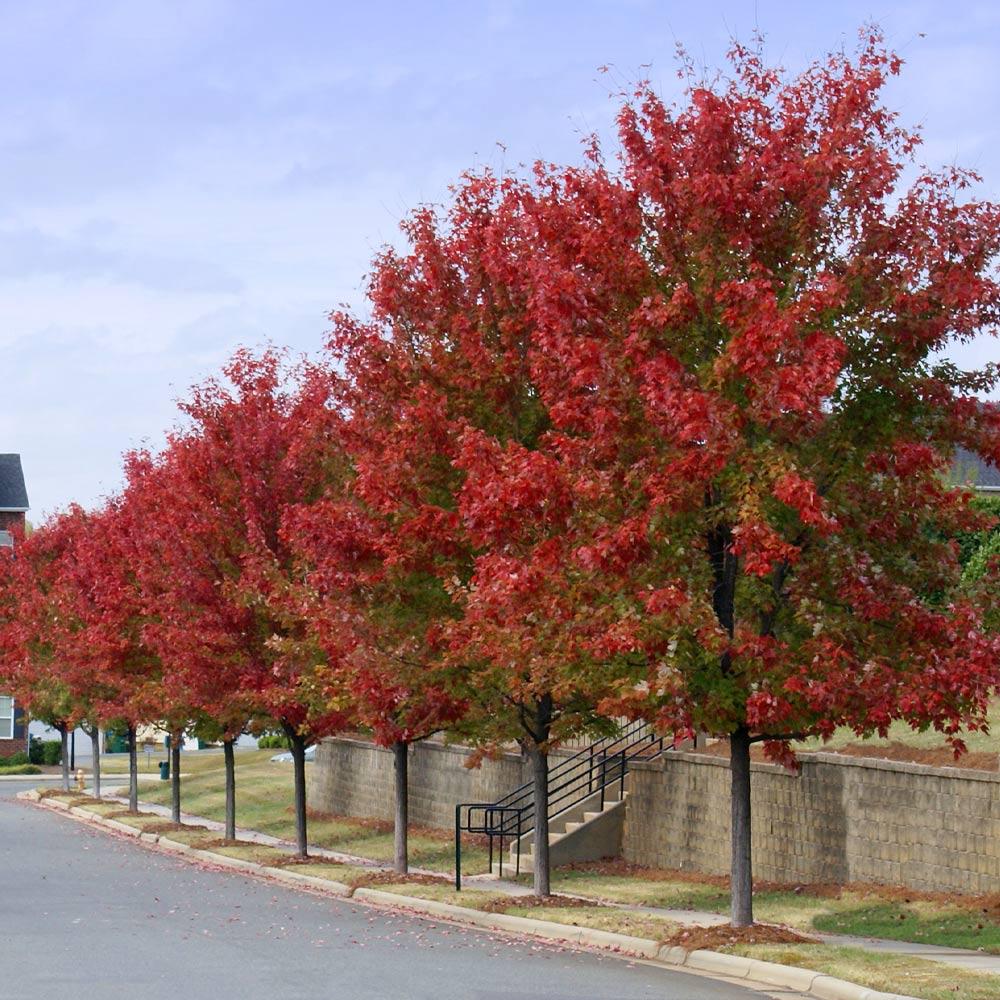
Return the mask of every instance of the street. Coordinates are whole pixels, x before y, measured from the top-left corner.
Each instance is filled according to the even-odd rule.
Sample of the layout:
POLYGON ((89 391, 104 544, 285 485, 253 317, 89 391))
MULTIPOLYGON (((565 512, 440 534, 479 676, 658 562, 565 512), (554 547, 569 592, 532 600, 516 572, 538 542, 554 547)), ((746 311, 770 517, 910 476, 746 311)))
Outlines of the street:
POLYGON ((339 1000, 663 1000, 758 1000, 763 994, 637 963, 502 938, 433 921, 319 897, 230 872, 211 870, 173 858, 13 799, 24 783, 0 782, 0 849, 8 879, 0 904, 0 960, 4 969, 0 999, 87 994, 103 1000, 140 996, 145 1000, 332 998, 339 1000))

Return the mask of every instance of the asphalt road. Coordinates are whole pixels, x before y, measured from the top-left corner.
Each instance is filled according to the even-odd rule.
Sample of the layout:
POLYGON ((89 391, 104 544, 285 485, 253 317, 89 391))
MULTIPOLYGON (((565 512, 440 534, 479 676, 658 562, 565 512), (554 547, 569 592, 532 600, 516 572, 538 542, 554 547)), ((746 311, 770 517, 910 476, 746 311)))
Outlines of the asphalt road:
POLYGON ((0 903, 0 999, 84 995, 99 1000, 140 997, 149 1000, 464 1000, 758 1000, 760 993, 646 965, 465 930, 442 923, 307 894, 239 874, 196 866, 10 798, 25 785, 0 782, 0 860, 4 877, 0 903))

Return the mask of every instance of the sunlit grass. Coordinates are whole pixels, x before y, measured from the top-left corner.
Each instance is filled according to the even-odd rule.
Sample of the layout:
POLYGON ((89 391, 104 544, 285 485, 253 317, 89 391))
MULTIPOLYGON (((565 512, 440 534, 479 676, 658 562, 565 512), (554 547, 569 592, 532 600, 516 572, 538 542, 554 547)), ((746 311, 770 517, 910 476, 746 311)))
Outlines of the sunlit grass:
MULTIPOLYGON (((952 903, 918 899, 902 900, 878 894, 877 886, 868 891, 844 890, 838 894, 811 894, 807 885, 800 890, 760 890, 754 893, 754 916, 762 922, 787 925, 796 929, 981 950, 1000 955, 1000 923, 976 909, 952 903)), ((624 904, 727 914, 730 905, 729 890, 707 879, 703 882, 643 876, 641 870, 620 875, 573 869, 555 870, 552 875, 552 891, 624 904)))
MULTIPOLYGON (((931 750, 947 747, 943 734, 931 728, 921 731, 915 730, 904 722, 895 722, 890 726, 886 740, 876 736, 865 739, 859 738, 852 730, 845 728, 838 729, 828 742, 816 737, 793 744, 797 749, 814 751, 819 750, 835 750, 850 744, 860 743, 874 748, 883 747, 892 742, 897 742, 920 749, 931 750)), ((991 731, 986 733, 978 732, 965 733, 962 737, 970 752, 982 752, 997 753, 1000 749, 998 738, 1000 731, 1000 702, 994 702, 988 714, 991 731)))
POLYGON ((871 952, 856 948, 845 948, 822 945, 733 945, 723 950, 757 959, 807 968, 876 990, 912 996, 925 1000, 995 1000, 1000 994, 1000 977, 986 973, 981 974, 913 957, 871 952))
MULTIPOLYGON (((293 777, 291 765, 269 761, 274 751, 238 751, 236 757, 237 825, 243 829, 255 830, 288 841, 295 840, 293 801, 293 777)), ((351 818, 311 812, 308 825, 310 844, 386 864, 391 862, 395 853, 391 824, 367 822, 351 818)), ((188 814, 222 822, 224 818, 224 761, 221 754, 200 752, 182 758, 182 809, 188 814)), ((432 831, 421 828, 410 832, 409 855, 411 866, 435 871, 450 872, 454 865, 454 841, 449 831, 432 831)), ((470 874, 487 871, 487 851, 476 843, 463 844, 463 869, 470 874)), ((140 785, 141 801, 167 806, 171 800, 170 782, 165 781, 140 785)))

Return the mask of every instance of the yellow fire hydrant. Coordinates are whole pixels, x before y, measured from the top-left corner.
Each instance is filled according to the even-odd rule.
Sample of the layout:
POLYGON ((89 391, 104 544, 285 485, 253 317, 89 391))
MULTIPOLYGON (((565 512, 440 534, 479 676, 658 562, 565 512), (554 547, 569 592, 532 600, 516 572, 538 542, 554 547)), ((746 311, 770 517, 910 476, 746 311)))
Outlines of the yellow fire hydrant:
POLYGON ((77 790, 81 792, 84 791, 85 783, 85 773, 83 769, 77 769, 76 774, 77 790))

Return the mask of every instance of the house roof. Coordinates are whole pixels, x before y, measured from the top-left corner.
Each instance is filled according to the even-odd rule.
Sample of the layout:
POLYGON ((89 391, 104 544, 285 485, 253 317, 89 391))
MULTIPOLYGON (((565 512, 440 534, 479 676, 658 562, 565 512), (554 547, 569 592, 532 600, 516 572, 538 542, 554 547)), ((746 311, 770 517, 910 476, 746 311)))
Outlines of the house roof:
POLYGON ((991 492, 1000 491, 1000 468, 987 462, 978 456, 962 448, 957 448, 953 466, 956 477, 959 481, 975 489, 991 492))
POLYGON ((20 458, 19 454, 0 454, 0 511, 28 511, 29 505, 20 458))

